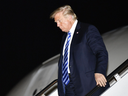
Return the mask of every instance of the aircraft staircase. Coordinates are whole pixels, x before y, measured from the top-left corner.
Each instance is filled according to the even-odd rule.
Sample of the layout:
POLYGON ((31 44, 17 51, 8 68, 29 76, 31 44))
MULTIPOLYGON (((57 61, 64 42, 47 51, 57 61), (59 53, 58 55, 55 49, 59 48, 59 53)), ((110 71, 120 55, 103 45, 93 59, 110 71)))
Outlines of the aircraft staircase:
MULTIPOLYGON (((99 96, 128 96, 128 59, 119 66, 112 72, 107 76, 107 80, 109 81, 110 87, 104 92, 99 96)), ((57 79, 52 82, 42 90, 35 95, 36 96, 58 96, 57 89, 57 79)), ((99 90, 100 87, 97 86, 91 90, 88 94, 85 94, 85 96, 90 96, 94 94, 97 90, 99 90)))

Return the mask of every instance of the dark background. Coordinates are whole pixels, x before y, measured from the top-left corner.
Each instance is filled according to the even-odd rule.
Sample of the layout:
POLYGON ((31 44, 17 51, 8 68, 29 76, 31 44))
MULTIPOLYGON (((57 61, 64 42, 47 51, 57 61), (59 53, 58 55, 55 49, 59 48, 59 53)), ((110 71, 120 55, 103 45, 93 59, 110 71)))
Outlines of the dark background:
POLYGON ((24 0, 2 0, 4 1, 0 1, 0 37, 1 35, 0 42, 0 53, 1 57, 0 62, 1 60, 0 67, 0 96, 5 96, 11 88, 15 86, 21 79, 46 60, 58 54, 59 54, 60 48, 61 38, 63 34, 60 29, 56 27, 56 25, 53 20, 49 19, 49 16, 52 11, 57 8, 63 5, 67 4, 71 5, 71 6, 78 17, 78 20, 95 25, 99 30, 101 34, 119 27, 126 26, 128 22, 128 9, 126 0, 38 0, 30 0, 32 1, 24 0))

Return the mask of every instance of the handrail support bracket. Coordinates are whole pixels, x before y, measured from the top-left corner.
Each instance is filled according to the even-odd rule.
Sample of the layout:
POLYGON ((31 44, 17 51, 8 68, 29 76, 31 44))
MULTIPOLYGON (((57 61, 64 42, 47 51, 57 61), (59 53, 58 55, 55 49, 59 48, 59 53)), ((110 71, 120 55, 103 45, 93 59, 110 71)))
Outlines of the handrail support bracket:
POLYGON ((118 81, 121 79, 121 78, 117 72, 114 76, 117 82, 118 81))

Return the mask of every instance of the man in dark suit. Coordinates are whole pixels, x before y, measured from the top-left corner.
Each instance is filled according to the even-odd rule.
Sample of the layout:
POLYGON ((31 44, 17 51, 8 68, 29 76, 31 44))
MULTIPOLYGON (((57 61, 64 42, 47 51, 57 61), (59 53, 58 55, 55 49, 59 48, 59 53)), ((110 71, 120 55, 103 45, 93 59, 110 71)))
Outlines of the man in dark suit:
POLYGON ((95 26, 89 24, 83 23, 77 20, 77 16, 76 15, 73 11, 71 7, 68 4, 57 9, 51 14, 50 18, 54 18, 54 19, 57 24, 57 28, 58 27, 65 33, 62 39, 61 49, 60 60, 59 58, 58 69, 59 67, 58 74, 58 92, 59 96, 84 96, 92 89, 97 85, 102 87, 93 95, 91 96, 99 96, 108 86, 108 84, 106 78, 106 73, 108 61, 108 54, 104 44, 102 38, 100 34, 95 26), (66 66, 68 66, 69 67, 65 70, 68 72, 68 77, 66 77, 68 81, 64 82, 63 79, 64 78, 63 75, 66 74, 63 70, 65 65, 64 65, 65 49, 67 43, 65 42, 68 42, 67 35, 69 33, 71 33, 68 49, 67 61, 65 62, 68 62, 66 66))

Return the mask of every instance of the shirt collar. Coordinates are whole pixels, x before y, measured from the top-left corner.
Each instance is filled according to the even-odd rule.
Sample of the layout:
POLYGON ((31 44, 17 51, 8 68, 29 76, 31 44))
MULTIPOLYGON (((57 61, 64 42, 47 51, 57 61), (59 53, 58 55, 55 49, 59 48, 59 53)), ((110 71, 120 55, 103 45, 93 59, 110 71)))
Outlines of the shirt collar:
POLYGON ((70 30, 71 34, 73 34, 75 30, 78 20, 76 20, 70 30))

